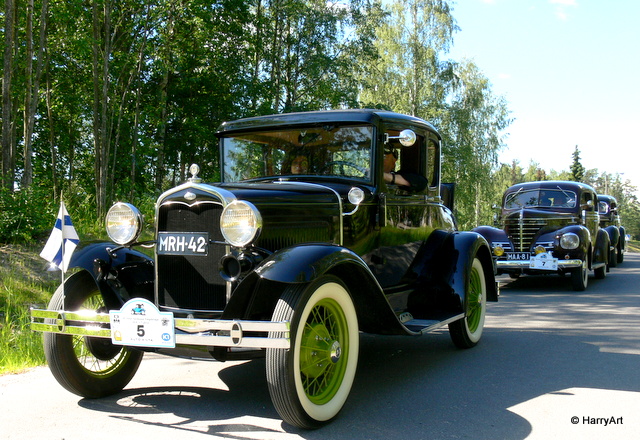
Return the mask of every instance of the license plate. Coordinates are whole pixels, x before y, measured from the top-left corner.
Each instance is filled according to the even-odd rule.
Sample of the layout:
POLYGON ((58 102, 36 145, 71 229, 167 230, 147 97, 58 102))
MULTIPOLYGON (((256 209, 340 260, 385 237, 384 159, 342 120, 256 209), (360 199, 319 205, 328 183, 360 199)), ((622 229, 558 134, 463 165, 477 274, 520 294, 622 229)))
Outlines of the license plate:
POLYGON ((505 255, 507 255, 507 260, 511 260, 526 261, 530 260, 531 256, 531 254, 526 252, 509 252, 505 255))
POLYGON ((157 251, 158 255, 185 255, 208 256, 209 237, 208 233, 190 233, 168 232, 160 232, 158 236, 157 251))

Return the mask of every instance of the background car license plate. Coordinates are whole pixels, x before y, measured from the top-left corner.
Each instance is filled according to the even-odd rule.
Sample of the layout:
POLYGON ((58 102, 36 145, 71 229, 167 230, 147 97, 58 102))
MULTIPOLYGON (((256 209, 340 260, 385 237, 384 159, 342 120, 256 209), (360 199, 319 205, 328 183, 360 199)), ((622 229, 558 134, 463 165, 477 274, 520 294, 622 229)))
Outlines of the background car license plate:
POLYGON ((208 256, 208 251, 209 237, 208 233, 191 233, 169 232, 160 232, 158 236, 157 251, 158 255, 187 255, 208 256))
POLYGON ((531 258, 531 254, 527 252, 510 252, 508 253, 507 254, 507 260, 527 261, 531 258))

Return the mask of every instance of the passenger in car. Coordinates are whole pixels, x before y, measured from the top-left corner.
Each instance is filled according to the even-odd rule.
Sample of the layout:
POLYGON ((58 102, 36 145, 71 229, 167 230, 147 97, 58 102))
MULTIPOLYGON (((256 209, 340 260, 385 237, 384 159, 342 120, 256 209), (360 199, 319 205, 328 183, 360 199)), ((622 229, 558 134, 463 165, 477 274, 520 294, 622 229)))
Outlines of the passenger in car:
POLYGON ((414 192, 422 192, 427 186, 428 182, 426 178, 419 174, 403 171, 402 169, 396 172, 395 169, 398 156, 398 151, 391 149, 385 151, 383 169, 385 182, 402 187, 414 192))
POLYGON ((304 174, 308 173, 309 166, 308 165, 308 158, 303 155, 298 155, 292 160, 291 165, 291 174, 304 174))

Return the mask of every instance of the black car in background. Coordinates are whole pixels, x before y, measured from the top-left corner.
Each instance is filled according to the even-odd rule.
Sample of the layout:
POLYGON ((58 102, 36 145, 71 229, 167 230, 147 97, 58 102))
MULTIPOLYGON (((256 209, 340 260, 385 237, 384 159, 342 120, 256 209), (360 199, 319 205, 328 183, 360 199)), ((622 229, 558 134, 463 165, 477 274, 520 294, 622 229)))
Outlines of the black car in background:
MULTIPOLYGON (((216 134, 220 146, 221 182, 203 182, 194 164, 188 181, 163 193, 156 202, 155 238, 150 242, 138 243, 142 220, 139 211, 128 203, 118 203, 107 213, 106 226, 112 242, 88 245, 74 254, 71 265, 76 270, 55 293, 47 310, 32 310, 33 329, 45 332, 45 350, 50 369, 64 388, 83 397, 96 398, 119 392, 135 374, 144 352, 151 351, 192 358, 211 358, 221 361, 266 356, 266 377, 274 406, 287 424, 313 429, 335 418, 347 399, 355 376, 359 349, 359 333, 417 336, 446 325, 456 346, 465 348, 475 346, 482 336, 487 301, 498 301, 490 246, 479 233, 458 231, 451 210, 444 203, 440 180, 441 137, 431 124, 414 117, 378 110, 352 110, 298 113, 256 117, 224 123, 216 134), (141 245, 155 248, 153 258, 133 248, 141 245)), ((389 371, 389 377, 403 372, 389 371)))
POLYGON ((618 209, 618 204, 615 197, 608 195, 598 194, 598 211, 600 218, 600 226, 608 233, 610 241, 610 248, 609 263, 611 267, 615 267, 624 261, 624 254, 626 250, 626 233, 625 229, 622 225, 618 209))
POLYGON ((523 274, 571 274, 573 290, 583 291, 587 288, 589 271, 593 270, 596 278, 604 278, 608 269, 610 249, 610 238, 605 230, 601 229, 596 191, 590 186, 582 183, 566 181, 536 181, 513 185, 505 191, 497 221, 498 226, 481 226, 473 230, 484 236, 491 245, 498 274, 509 274, 513 279, 523 274))

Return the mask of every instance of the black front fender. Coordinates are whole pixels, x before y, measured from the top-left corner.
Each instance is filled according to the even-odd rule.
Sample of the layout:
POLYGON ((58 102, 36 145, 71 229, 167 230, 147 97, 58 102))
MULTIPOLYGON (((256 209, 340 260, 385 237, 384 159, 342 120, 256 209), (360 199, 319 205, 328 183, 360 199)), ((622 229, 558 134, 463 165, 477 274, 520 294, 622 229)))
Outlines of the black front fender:
POLYGON ((620 237, 620 230, 618 227, 614 226, 609 226, 602 229, 604 229, 605 230, 609 237, 610 245, 614 247, 618 245, 620 237))
POLYGON ((145 254, 129 248, 121 248, 113 243, 92 243, 74 252, 70 264, 70 268, 85 270, 92 275, 104 299, 106 305, 109 310, 118 309, 129 299, 137 297, 144 298, 154 303, 154 281, 155 273, 153 260, 145 254))
POLYGON ((347 262, 352 263, 369 272, 368 268, 362 259, 356 254, 350 250, 339 246, 327 244, 307 244, 284 249, 271 255, 256 269, 256 273, 262 278, 283 283, 309 283, 321 275, 330 271, 334 266, 347 262))
POLYGON ((346 285, 351 294, 357 310, 360 329, 366 332, 394 334, 407 334, 411 333, 401 324, 386 298, 382 289, 366 264, 359 256, 350 250, 339 246, 328 244, 306 244, 284 249, 275 253, 261 263, 258 268, 238 284, 224 313, 223 317, 227 319, 247 314, 254 319, 260 317, 267 318, 272 311, 285 286, 292 283, 309 283, 325 274, 331 274, 340 278, 346 285))

